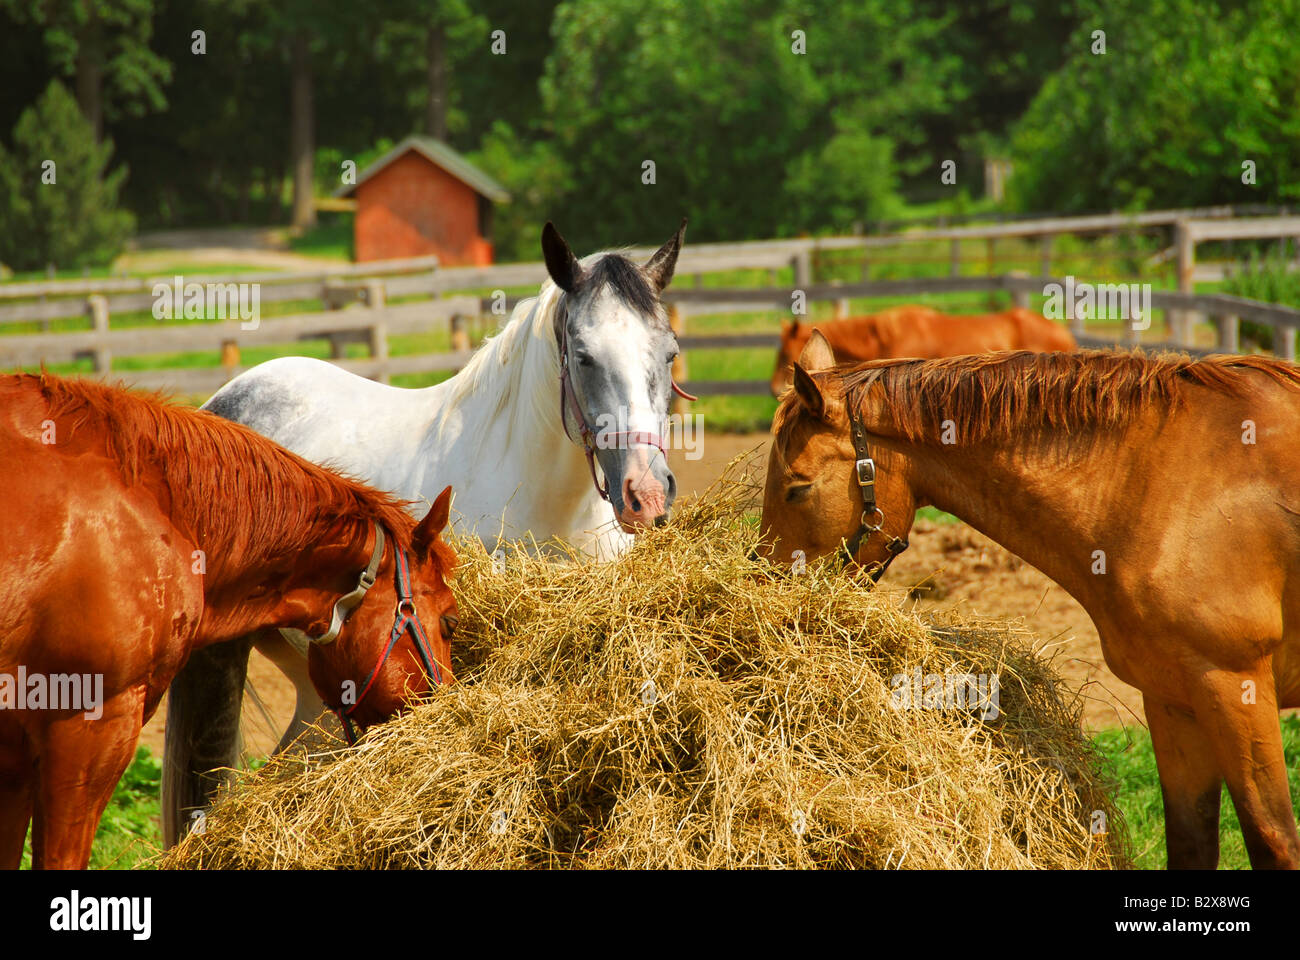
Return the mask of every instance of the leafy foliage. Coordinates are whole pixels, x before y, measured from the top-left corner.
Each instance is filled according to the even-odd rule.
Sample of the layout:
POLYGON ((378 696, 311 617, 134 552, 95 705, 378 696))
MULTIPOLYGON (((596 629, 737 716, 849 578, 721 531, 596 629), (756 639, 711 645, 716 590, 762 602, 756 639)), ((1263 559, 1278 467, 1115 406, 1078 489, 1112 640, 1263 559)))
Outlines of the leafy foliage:
POLYGON ((111 142, 96 144, 90 127, 67 90, 54 80, 37 103, 22 114, 14 131, 12 152, 0 148, 0 260, 19 270, 39 268, 50 262, 64 267, 103 262, 118 254, 133 228, 133 216, 118 207, 118 195, 127 170, 121 167, 108 174, 104 173, 113 149, 111 142))
POLYGON ((1049 78, 1010 137, 1017 171, 1010 184, 1013 202, 1022 208, 1067 211, 1180 207, 1224 203, 1278 203, 1300 199, 1300 70, 1292 48, 1300 21, 1300 0, 1081 0, 1082 22, 1071 38, 1067 61, 1049 78), (1243 162, 1255 161, 1257 183, 1243 183, 1243 162), (1093 53, 1095 30, 1105 30, 1106 53, 1093 53))

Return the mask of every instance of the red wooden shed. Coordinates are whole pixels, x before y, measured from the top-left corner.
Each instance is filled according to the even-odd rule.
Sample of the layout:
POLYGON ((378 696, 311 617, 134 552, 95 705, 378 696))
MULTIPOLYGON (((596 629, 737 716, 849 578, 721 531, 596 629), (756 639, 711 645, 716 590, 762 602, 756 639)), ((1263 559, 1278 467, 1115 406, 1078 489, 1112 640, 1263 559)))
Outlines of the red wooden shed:
POLYGON ((335 192, 335 197, 355 197, 354 254, 358 262, 437 254, 443 265, 487 265, 493 262, 491 235, 492 204, 509 202, 509 194, 495 181, 438 139, 411 135, 359 173, 356 182, 335 192))

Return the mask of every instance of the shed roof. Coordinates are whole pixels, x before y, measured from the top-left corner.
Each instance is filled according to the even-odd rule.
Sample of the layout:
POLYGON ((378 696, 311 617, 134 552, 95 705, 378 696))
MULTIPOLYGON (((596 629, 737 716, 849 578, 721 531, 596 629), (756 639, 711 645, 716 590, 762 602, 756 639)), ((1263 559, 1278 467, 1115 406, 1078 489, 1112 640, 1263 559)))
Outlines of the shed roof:
POLYGON ((336 197, 347 197, 354 193, 359 186, 410 150, 415 150, 431 162, 494 203, 509 203, 510 195, 498 182, 476 167, 445 143, 435 138, 412 134, 370 164, 358 175, 356 183, 342 186, 332 194, 336 197))

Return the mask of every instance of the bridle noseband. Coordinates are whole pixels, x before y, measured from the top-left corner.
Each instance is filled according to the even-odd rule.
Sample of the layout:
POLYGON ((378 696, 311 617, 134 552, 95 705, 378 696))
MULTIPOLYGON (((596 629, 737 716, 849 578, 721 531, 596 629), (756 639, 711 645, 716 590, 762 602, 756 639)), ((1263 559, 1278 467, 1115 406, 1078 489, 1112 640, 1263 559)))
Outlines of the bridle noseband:
MULTIPOLYGON (((560 403, 560 420, 567 438, 574 440, 569 430, 566 415, 566 404, 577 425, 580 437, 576 442, 583 447, 593 484, 603 500, 610 502, 608 477, 603 487, 598 479, 595 466, 595 452, 602 445, 602 441, 590 427, 582 411, 572 384, 567 346, 567 302, 562 298, 557 308, 559 313, 560 403)), ((617 443, 621 437, 627 445, 639 443, 655 447, 666 457, 665 444, 659 435, 645 431, 619 431, 603 435, 617 443)), ((686 392, 672 379, 672 388, 675 394, 688 401, 694 401, 699 398, 686 392)))
MULTIPOLYGON (((858 528, 851 538, 841 544, 840 552, 845 569, 854 562, 861 548, 873 533, 883 533, 885 515, 876 502, 875 487, 876 470, 860 419, 850 410, 849 414, 851 438, 854 446, 856 479, 861 493, 863 508, 858 528)), ((885 545, 889 555, 884 561, 873 564, 867 573, 873 581, 878 581, 895 558, 909 547, 908 539, 890 536, 885 545)))
MULTIPOLYGON (((395 549, 395 588, 397 599, 394 622, 387 645, 361 687, 354 703, 349 707, 330 708, 338 717, 349 745, 356 744, 357 736, 351 716, 361 705, 383 666, 389 658, 398 640, 409 631, 427 677, 437 685, 442 685, 441 669, 432 652, 430 641, 416 611, 411 586, 409 560, 407 550, 395 549)), ((361 603, 375 582, 384 551, 385 537, 382 526, 375 523, 375 543, 368 566, 359 576, 356 588, 335 602, 330 629, 318 638, 309 638, 312 644, 328 645, 337 639, 345 622, 361 603)))

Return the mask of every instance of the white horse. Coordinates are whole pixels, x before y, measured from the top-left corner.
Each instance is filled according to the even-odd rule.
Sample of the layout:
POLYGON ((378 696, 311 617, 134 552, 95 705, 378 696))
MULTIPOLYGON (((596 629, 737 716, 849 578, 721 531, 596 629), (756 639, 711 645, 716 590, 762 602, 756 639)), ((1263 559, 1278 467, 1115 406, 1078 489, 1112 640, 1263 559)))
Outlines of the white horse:
MULTIPOLYGON (((579 262, 551 223, 542 231, 542 249, 550 277, 536 297, 520 302, 499 335, 486 342, 458 375, 427 389, 400 389, 365 379, 323 361, 293 356, 266 362, 234 378, 204 405, 205 409, 249 426, 298 454, 416 503, 421 515, 448 484, 454 489, 452 529, 480 537, 491 551, 502 540, 563 538, 599 558, 611 558, 629 546, 638 530, 666 521, 676 491, 662 441, 673 389, 671 366, 678 349, 659 296, 672 277, 687 222, 643 267, 616 253, 599 253, 579 262)), ((295 683, 298 699, 295 717, 277 749, 285 747, 323 708, 307 674, 304 639, 272 631, 197 652, 169 687, 162 802, 165 841, 173 844, 185 830, 185 813, 205 806, 217 784, 206 772, 236 764, 242 692, 250 649, 255 645, 295 683)))

